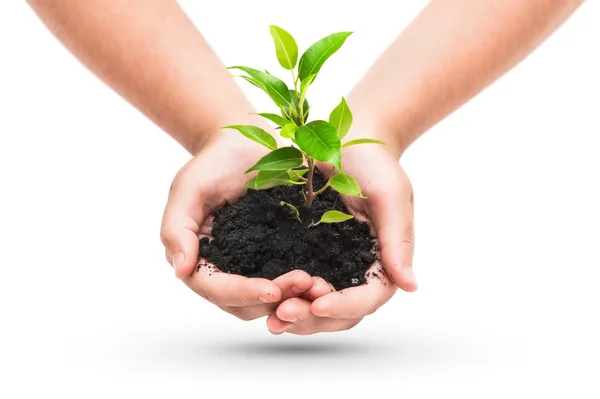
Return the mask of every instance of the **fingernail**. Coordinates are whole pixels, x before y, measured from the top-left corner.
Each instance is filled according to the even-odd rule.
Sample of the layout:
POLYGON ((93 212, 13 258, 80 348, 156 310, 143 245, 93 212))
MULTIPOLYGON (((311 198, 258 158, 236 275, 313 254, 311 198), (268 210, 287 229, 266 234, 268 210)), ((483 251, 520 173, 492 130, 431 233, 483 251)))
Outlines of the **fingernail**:
POLYGON ((264 303, 271 303, 271 301, 270 300, 266 298, 261 296, 260 298, 259 296, 259 300, 263 302, 264 303))
POLYGON ((184 254, 180 252, 180 253, 175 254, 172 258, 172 265, 176 273, 177 273, 178 269, 180 269, 183 263, 185 258, 184 254))

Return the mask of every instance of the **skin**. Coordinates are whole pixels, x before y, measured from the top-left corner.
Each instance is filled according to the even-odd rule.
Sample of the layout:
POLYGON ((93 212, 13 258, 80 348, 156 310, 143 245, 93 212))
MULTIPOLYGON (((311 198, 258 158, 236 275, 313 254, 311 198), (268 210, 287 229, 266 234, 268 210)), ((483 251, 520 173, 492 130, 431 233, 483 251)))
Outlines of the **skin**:
POLYGON ((414 243, 412 187, 398 160, 411 143, 427 130, 482 90, 523 59, 571 15, 583 1, 577 0, 433 0, 384 53, 347 98, 354 115, 354 124, 346 138, 371 137, 387 142, 387 146, 365 145, 346 148, 343 155, 345 170, 357 179, 368 199, 343 198, 350 211, 370 223, 378 239, 385 276, 364 286, 333 292, 323 280, 295 271, 272 281, 213 273, 205 266, 195 273, 199 234, 210 234, 209 206, 216 207, 225 199, 232 202, 243 193, 244 171, 266 151, 250 140, 241 140, 238 133, 224 133, 218 127, 233 124, 253 124, 268 129, 263 120, 248 114, 252 108, 217 57, 174 0, 159 0, 140 3, 133 0, 28 0, 31 6, 54 34, 93 72, 174 138, 194 156, 178 173, 173 182, 164 215, 161 235, 167 258, 180 278, 193 290, 225 311, 245 320, 268 315, 267 326, 274 335, 286 332, 302 335, 350 329, 389 300, 399 288, 412 292, 418 287, 412 267, 414 243))

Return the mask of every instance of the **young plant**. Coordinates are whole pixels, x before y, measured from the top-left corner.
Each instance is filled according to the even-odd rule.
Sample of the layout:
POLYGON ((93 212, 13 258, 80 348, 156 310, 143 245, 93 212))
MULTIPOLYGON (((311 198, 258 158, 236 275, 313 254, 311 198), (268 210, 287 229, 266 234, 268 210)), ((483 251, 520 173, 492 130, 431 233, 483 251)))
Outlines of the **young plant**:
MULTIPOLYGON (((343 96, 339 105, 330 113, 329 120, 308 120, 310 106, 307 97, 309 87, 314 83, 322 66, 328 58, 341 48, 352 32, 341 32, 330 35, 314 43, 303 53, 298 63, 298 48, 293 36, 280 27, 270 25, 270 32, 274 42, 276 55, 280 65, 291 73, 292 89, 282 80, 268 72, 242 66, 229 67, 246 74, 236 76, 244 79, 265 92, 279 109, 279 113, 263 113, 257 114, 278 125, 280 137, 291 140, 292 145, 278 148, 276 139, 260 127, 249 125, 234 125, 224 127, 237 130, 250 139, 272 150, 244 173, 258 171, 257 176, 246 183, 246 187, 258 190, 284 185, 305 185, 302 193, 305 207, 309 208, 315 198, 329 187, 345 195, 363 197, 359 186, 355 179, 343 171, 342 158, 342 148, 354 145, 368 143, 385 144, 378 140, 363 138, 348 141, 342 144, 342 140, 349 131, 353 119, 351 111, 343 96), (313 182, 315 166, 317 161, 331 164, 339 173, 332 172, 326 184, 316 190, 313 182), (305 163, 307 168, 299 169, 305 163)), ((329 211, 324 214, 319 222, 312 224, 342 222, 353 217, 338 211, 329 211)), ((298 212, 291 204, 282 203, 287 206, 298 212)))

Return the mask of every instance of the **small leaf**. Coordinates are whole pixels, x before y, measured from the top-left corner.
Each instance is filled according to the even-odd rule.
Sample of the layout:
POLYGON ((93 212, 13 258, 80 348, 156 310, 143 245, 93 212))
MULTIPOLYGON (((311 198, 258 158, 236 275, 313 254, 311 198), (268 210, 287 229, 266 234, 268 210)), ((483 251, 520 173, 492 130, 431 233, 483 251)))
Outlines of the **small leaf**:
POLYGON ((340 173, 333 177, 330 183, 331 187, 336 191, 342 194, 354 196, 363 197, 361 191, 360 187, 356 180, 350 176, 346 174, 340 173))
POLYGON ((320 221, 313 225, 315 225, 315 226, 321 223, 336 223, 343 222, 349 220, 353 218, 353 216, 344 213, 336 210, 332 210, 324 213, 321 218, 320 221))
POLYGON ((287 170, 293 168, 298 167, 302 164, 303 158, 302 153, 297 148, 291 147, 283 147, 278 149, 277 149, 264 156, 253 166, 244 173, 248 173, 255 170, 287 170))
POLYGON ((342 97, 340 104, 332 111, 329 117, 329 122, 334 125, 337 130, 339 138, 342 139, 348 132, 352 123, 353 119, 351 111, 346 102, 345 98, 342 97))
POLYGON ((289 94, 289 90, 286 84, 280 79, 267 73, 252 68, 241 66, 234 66, 227 69, 238 69, 247 73, 252 79, 251 83, 255 84, 266 92, 277 105, 282 106, 286 106, 290 104, 289 94))
POLYGON ((378 140, 367 138, 358 138, 360 139, 355 139, 344 143, 342 147, 348 147, 354 145, 361 144, 365 144, 369 143, 376 144, 386 145, 386 143, 378 140))
POLYGON ((255 189, 256 191, 256 177, 253 177, 253 178, 245 182, 244 187, 251 189, 255 189))
POLYGON ((300 93, 301 95, 305 95, 305 94, 308 89, 308 88, 313 82, 317 75, 318 74, 315 74, 311 75, 302 81, 300 87, 301 88, 300 93))
POLYGON ((247 76, 241 75, 232 75, 232 77, 238 77, 242 78, 250 83, 256 87, 262 90, 264 90, 264 89, 259 82, 252 78, 247 76))
POLYGON ((295 135, 296 143, 300 148, 303 151, 311 157, 317 160, 330 163, 335 166, 338 170, 341 170, 341 143, 334 126, 327 122, 320 119, 299 127, 295 135))
POLYGON ((297 208, 293 205, 289 203, 282 201, 281 200, 280 205, 285 206, 291 209, 294 213, 296 218, 300 223, 302 222, 300 216, 300 214, 297 208))
POLYGON ((288 70, 292 70, 296 65, 298 54, 298 48, 296 42, 290 33, 279 27, 270 24, 270 33, 274 41, 278 61, 282 67, 288 70))
POLYGON ((279 186, 294 184, 294 182, 287 178, 281 178, 264 181, 257 185, 257 176, 247 181, 244 185, 247 188, 257 190, 264 190, 272 188, 279 186))
MULTIPOLYGON (((298 126, 300 123, 297 116, 295 116, 299 114, 299 105, 298 101, 299 95, 295 90, 291 89, 289 92, 290 101, 291 107, 285 106, 283 107, 284 117, 286 112, 298 126), (292 108, 293 112, 289 109, 292 108)), ((305 97, 303 104, 304 121, 306 121, 308 116, 309 103, 305 97)))
POLYGON ((280 136, 286 138, 294 140, 295 136, 295 133, 298 127, 297 127, 295 123, 289 123, 284 126, 280 132, 280 136))
POLYGON ((225 128, 233 129, 237 130, 245 136, 258 143, 274 151, 277 147, 277 143, 273 136, 264 130, 255 126, 249 125, 233 125, 222 127, 225 128))
POLYGON ((301 178, 298 176, 304 176, 307 172, 308 174, 308 168, 304 168, 306 169, 295 169, 288 171, 288 175, 289 175, 291 181, 297 182, 301 178))
POLYGON ((290 185, 291 181, 288 179, 272 179, 274 180, 269 180, 264 182, 261 184, 256 186, 256 190, 264 190, 280 186, 290 185))
POLYGON ((291 122, 291 121, 283 117, 276 114, 268 113, 260 113, 256 115, 258 115, 263 117, 273 122, 279 126, 279 127, 283 127, 287 124, 291 122))
POLYGON ((275 180, 280 179, 289 180, 288 170, 275 170, 271 171, 267 170, 261 170, 256 177, 256 185, 257 187, 270 180, 275 180))
POLYGON ((305 51, 300 60, 298 69, 299 73, 299 78, 302 82, 310 76, 318 73, 326 60, 338 50, 340 49, 348 36, 352 34, 352 32, 339 32, 328 36, 318 41, 312 45, 305 51))

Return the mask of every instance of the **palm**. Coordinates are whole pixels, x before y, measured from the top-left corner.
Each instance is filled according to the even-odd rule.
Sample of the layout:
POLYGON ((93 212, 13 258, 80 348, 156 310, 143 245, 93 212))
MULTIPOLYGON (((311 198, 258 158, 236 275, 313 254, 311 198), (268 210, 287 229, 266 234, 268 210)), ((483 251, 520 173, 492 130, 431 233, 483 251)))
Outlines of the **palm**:
MULTIPOLYGON (((376 145, 360 146, 357 152, 353 147, 347 148, 344 157, 344 171, 354 177, 361 187, 366 199, 343 196, 343 200, 349 211, 359 219, 369 222, 378 241, 380 260, 370 268, 375 274, 369 272, 369 284, 350 288, 335 293, 314 288, 301 298, 294 298, 281 304, 276 313, 271 315, 267 321, 267 325, 272 332, 279 333, 283 331, 299 334, 312 334, 317 332, 336 331, 352 328, 365 316, 374 312, 394 295, 398 286, 409 291, 416 290, 416 282, 412 276, 411 270, 413 238, 412 230, 413 218, 413 199, 412 188, 407 176, 400 166, 397 159, 387 147, 376 145), (390 281, 389 275, 395 282, 390 281)), ((332 171, 325 165, 319 165, 326 174, 332 171)))
POLYGON ((195 274, 199 249, 199 235, 210 235, 211 224, 210 217, 211 210, 227 202, 233 202, 244 193, 244 184, 248 177, 244 175, 244 171, 266 152, 260 147, 252 143, 240 140, 238 136, 223 132, 212 142, 208 144, 178 172, 173 182, 163 218, 161 237, 165 246, 167 257, 175 267, 177 276, 183 279, 184 283, 199 295, 228 312, 245 320, 257 318, 271 313, 282 300, 304 293, 312 287, 312 278, 304 272, 297 271, 288 273, 272 281, 214 272, 212 267, 203 264, 195 274))

